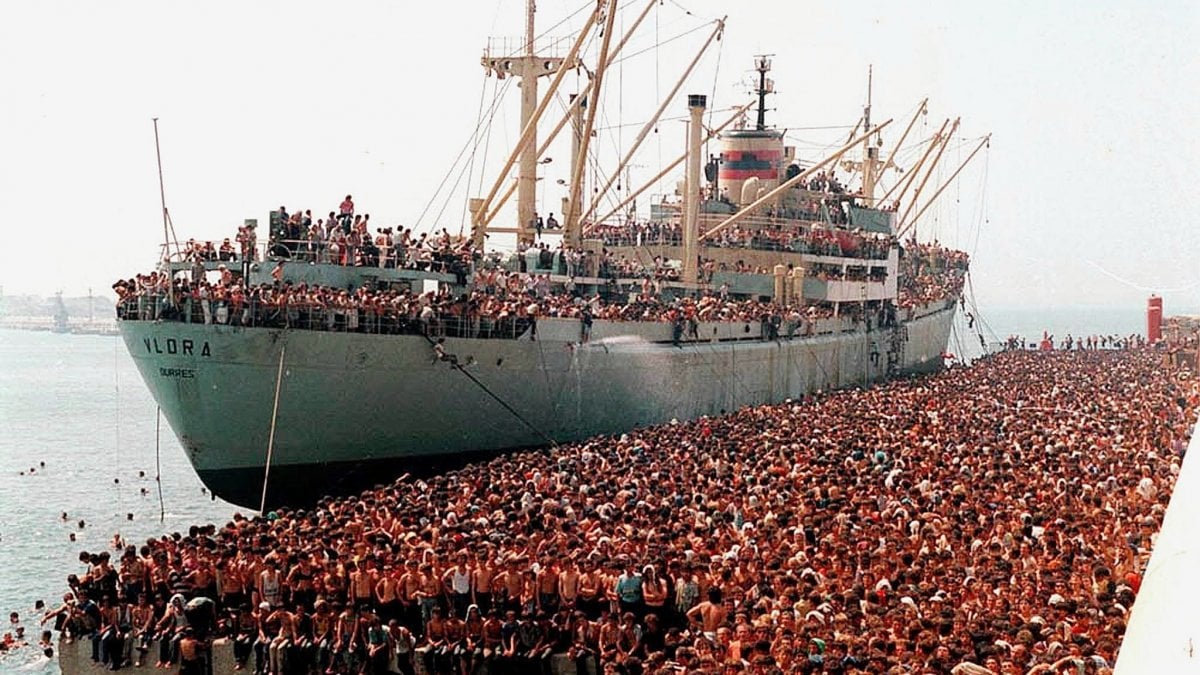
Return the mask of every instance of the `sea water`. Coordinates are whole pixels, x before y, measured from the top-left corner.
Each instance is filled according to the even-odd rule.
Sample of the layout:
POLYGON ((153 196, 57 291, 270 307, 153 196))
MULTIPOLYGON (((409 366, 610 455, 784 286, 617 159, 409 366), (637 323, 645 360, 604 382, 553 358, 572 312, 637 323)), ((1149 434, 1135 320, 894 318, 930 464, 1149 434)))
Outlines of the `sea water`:
MULTIPOLYGON (((165 421, 156 433, 156 406, 119 338, 0 330, 0 621, 13 611, 20 612, 27 638, 36 643, 40 630, 32 607, 39 598, 51 608, 59 605, 68 574, 83 572, 78 552, 110 550, 115 533, 133 544, 176 531, 185 533, 191 524, 226 523, 239 508, 207 495, 165 421), (155 478, 161 460, 162 504, 155 478)), ((1018 310, 984 312, 972 329, 960 314, 947 350, 969 356, 977 353, 979 330, 989 343, 1016 333, 1034 342, 1047 330, 1059 341, 1068 335, 1128 335, 1146 330, 1143 308, 1110 309, 1018 310)), ((0 672, 57 673, 56 663, 36 664, 37 649, 30 647, 0 659, 0 672)))
MULTIPOLYGON (((141 545, 147 538, 177 531, 185 533, 190 524, 213 522, 224 524, 239 508, 206 495, 177 440, 163 419, 160 433, 156 433, 156 406, 119 337, 0 330, 0 610, 5 632, 9 612, 19 612, 28 638, 35 644, 41 631, 33 608, 36 600, 44 600, 48 608, 60 606, 68 575, 86 570, 78 561, 79 551, 112 551, 112 536, 119 533, 128 543, 141 545), (156 481, 156 440, 161 458, 162 505, 156 481)), ((0 673, 34 666, 26 672, 59 672, 55 663, 35 665, 39 650, 31 646, 0 659, 0 673)))

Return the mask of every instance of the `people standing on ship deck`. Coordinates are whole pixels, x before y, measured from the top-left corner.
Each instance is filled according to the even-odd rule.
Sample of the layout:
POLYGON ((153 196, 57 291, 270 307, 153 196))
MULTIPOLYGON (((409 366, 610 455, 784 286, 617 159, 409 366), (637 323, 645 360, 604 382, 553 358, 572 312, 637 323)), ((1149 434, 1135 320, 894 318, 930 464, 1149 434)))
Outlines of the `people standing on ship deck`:
POLYGON ((338 217, 339 223, 344 233, 349 234, 351 230, 351 224, 355 214, 354 213, 355 206, 351 195, 347 194, 339 206, 338 217))

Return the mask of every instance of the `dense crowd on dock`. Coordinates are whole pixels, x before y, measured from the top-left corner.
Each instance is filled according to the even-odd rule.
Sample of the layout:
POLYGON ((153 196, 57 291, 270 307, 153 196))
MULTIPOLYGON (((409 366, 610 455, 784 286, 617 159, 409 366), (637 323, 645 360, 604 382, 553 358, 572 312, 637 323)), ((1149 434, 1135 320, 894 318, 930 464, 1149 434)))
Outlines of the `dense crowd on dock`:
POLYGON ((204 636, 229 636, 238 662, 259 672, 410 672, 418 659, 433 673, 544 671, 556 654, 607 673, 1110 673, 1200 400, 1198 381, 1163 371, 1158 354, 1147 350, 1046 352, 1014 350, 928 378, 827 394, 774 406, 746 408, 724 417, 660 426, 549 450, 511 455, 424 480, 405 479, 351 498, 193 529, 108 553, 85 553, 62 606, 45 615, 71 636, 92 638, 97 661, 196 661, 204 636))

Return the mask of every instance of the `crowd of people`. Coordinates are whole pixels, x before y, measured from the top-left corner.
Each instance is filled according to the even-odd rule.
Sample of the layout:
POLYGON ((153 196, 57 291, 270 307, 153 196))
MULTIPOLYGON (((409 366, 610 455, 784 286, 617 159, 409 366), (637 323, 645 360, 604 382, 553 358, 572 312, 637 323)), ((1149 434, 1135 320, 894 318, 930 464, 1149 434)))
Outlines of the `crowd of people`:
MULTIPOLYGON (((289 213, 286 205, 273 212, 265 257, 335 265, 427 270, 451 272, 471 266, 473 254, 469 241, 449 234, 447 229, 432 233, 416 233, 409 227, 377 227, 372 235, 369 214, 356 213, 351 195, 347 195, 336 211, 331 211, 326 218, 313 218, 311 209, 289 213)), ((257 249, 257 224, 250 223, 239 227, 235 238, 226 238, 220 243, 190 239, 179 250, 178 259, 188 262, 223 262, 256 261, 261 257, 257 249)))
MULTIPOLYGON (((34 641, 31 635, 27 634, 27 628, 20 612, 14 611, 9 613, 9 623, 0 640, 0 670, 11 662, 8 658, 26 651, 36 649, 40 656, 29 662, 34 667, 48 662, 55 654, 52 630, 41 630, 39 637, 34 641)), ((45 611, 45 602, 40 600, 35 603, 33 610, 36 617, 40 618, 45 611)))
MULTIPOLYGON (((357 212, 352 195, 348 195, 324 217, 314 217, 312 209, 289 210, 285 205, 271 212, 265 257, 348 266, 449 270, 454 265, 471 265, 473 254, 469 240, 451 236, 445 229, 433 235, 398 226, 372 228, 369 213, 357 212)), ((884 259, 891 245, 890 238, 867 236, 858 231, 815 224, 806 226, 762 228, 731 227, 705 243, 714 246, 884 259)), ((190 239, 175 252, 178 260, 228 263, 259 260, 257 223, 248 220, 233 237, 219 242, 190 239)), ((605 246, 682 245, 682 232, 680 223, 630 221, 621 225, 595 224, 588 229, 591 236, 600 238, 605 246)), ((814 220, 824 220, 833 226, 846 223, 837 201, 823 206, 814 201, 808 204, 814 220), (817 217, 822 208, 837 210, 817 217)), ((810 189, 836 194, 843 192, 835 177, 823 173, 810 180, 810 189)), ((583 252, 577 252, 576 269, 581 269, 583 252)), ((539 217, 538 236, 544 230, 539 217)))
POLYGON ((969 257, 967 253, 941 246, 938 242, 920 243, 913 239, 905 243, 900 262, 898 293, 898 304, 902 309, 933 303, 952 297, 961 297, 967 271, 969 267, 969 257))
POLYGON ((539 451, 509 455, 419 481, 408 477, 353 497, 190 529, 114 552, 83 553, 62 607, 45 614, 70 636, 93 639, 96 659, 116 665, 156 652, 159 663, 197 663, 208 637, 228 637, 238 664, 260 673, 412 672, 417 659, 432 673, 546 672, 554 657, 609 673, 1109 674, 1175 479, 1200 398, 1199 380, 1163 370, 1154 351, 1136 350, 1006 351, 932 377, 826 394, 539 451))
MULTIPOLYGON (((844 256, 877 260, 886 259, 893 242, 887 236, 872 236, 853 230, 812 225, 808 226, 745 227, 738 225, 721 231, 704 241, 705 245, 727 248, 739 248, 833 256, 844 256)), ((591 232, 600 238, 605 246, 682 246, 682 229, 679 223, 639 222, 631 221, 625 224, 596 226, 591 232)))
MULTIPOLYGON (((1002 343, 1004 349, 1012 350, 1039 349, 1046 351, 1057 349, 1068 351, 1077 350, 1123 349, 1144 348, 1147 343, 1145 336, 1134 334, 1127 335, 1107 334, 1100 334, 1075 337, 1070 333, 1056 341, 1055 336, 1045 331, 1040 340, 1031 341, 1024 336, 1010 335, 1002 343)), ((968 318, 973 325, 974 317, 968 313, 968 318)), ((1190 346, 1195 346, 1193 340, 1190 346)))
MULTIPOLYGON (((540 271, 577 272, 584 262, 583 255, 538 244, 520 255, 522 272, 510 272, 495 263, 476 264, 470 246, 445 232, 430 238, 423 234, 414 248, 415 258, 400 253, 399 261, 419 268, 452 271, 469 292, 455 295, 448 290, 420 293, 394 287, 379 289, 362 286, 352 289, 283 281, 283 262, 277 262, 272 274, 275 283, 249 284, 226 263, 239 260, 228 239, 217 248, 210 243, 187 242, 185 257, 193 264, 190 275, 169 275, 157 272, 117 281, 113 287, 118 296, 119 320, 160 320, 392 334, 416 333, 460 337, 519 337, 541 317, 577 318, 588 323, 595 319, 638 321, 762 321, 793 335, 803 330, 803 320, 832 315, 832 305, 818 302, 784 305, 752 299, 730 299, 727 285, 706 291, 694 300, 663 293, 665 284, 679 279, 679 268, 659 256, 649 265, 621 258, 604 248, 598 262, 599 272, 612 278, 637 278, 638 283, 623 287, 613 284, 590 296, 576 288, 573 275, 565 284, 550 285, 550 275, 540 271), (212 279, 205 262, 222 261, 212 279)), ((897 304, 901 309, 959 297, 968 263, 965 253, 909 241, 902 262, 897 304)), ((858 269, 818 264, 809 273, 820 280, 884 281, 875 268, 858 269)), ((732 268, 704 258, 700 267, 702 279, 711 282, 716 272, 767 272, 739 264, 732 268)), ((253 226, 247 225, 238 232, 244 255, 253 256, 253 226)), ((357 249, 356 259, 378 265, 378 249, 357 249)), ((865 252, 884 240, 861 236, 855 249, 865 252)), ((365 219, 331 220, 339 233, 344 225, 361 229, 365 219)), ((844 313, 859 315, 864 308, 847 306, 844 313)))
POLYGON ((789 305, 730 296, 726 285, 697 297, 667 297, 656 280, 646 276, 636 288, 621 293, 589 294, 553 289, 548 274, 511 273, 495 268, 477 271, 471 291, 454 295, 447 289, 419 293, 408 290, 371 290, 364 286, 351 291, 321 285, 286 282, 245 287, 232 278, 215 282, 173 279, 156 272, 116 283, 119 319, 126 320, 174 320, 187 322, 388 334, 417 334, 435 337, 504 338, 535 337, 538 318, 565 318, 580 321, 583 340, 595 320, 666 322, 695 327, 701 322, 758 322, 775 326, 771 338, 810 334, 813 320, 832 316, 832 308, 823 304, 789 305))
POLYGON ((842 256, 873 260, 885 260, 892 245, 892 238, 884 236, 871 236, 855 231, 817 226, 802 228, 744 228, 735 226, 718 233, 706 241, 707 245, 773 251, 783 251, 828 256, 842 256))

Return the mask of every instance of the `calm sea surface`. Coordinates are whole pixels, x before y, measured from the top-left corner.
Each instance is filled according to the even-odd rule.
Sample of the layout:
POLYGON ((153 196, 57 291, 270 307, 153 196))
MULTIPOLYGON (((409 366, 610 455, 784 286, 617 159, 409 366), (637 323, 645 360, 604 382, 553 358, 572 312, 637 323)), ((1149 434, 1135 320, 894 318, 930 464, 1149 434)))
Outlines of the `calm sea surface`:
MULTIPOLYGON (((105 550, 116 532, 132 543, 173 531, 185 531, 190 524, 227 521, 238 507, 207 497, 173 434, 164 423, 161 435, 161 469, 165 519, 162 523, 155 479, 155 405, 119 338, 0 330, 0 613, 19 611, 30 638, 39 634, 33 611, 34 600, 43 599, 52 608, 61 597, 67 574, 79 572, 78 552, 105 550)), ((1000 339, 1014 333, 1037 339, 1046 329, 1059 338, 1067 335, 1143 333, 1145 325, 1142 307, 1117 310, 987 311, 982 318, 1000 339)), ((22 653, 0 658, 0 672, 58 672, 55 664, 34 664, 35 649, 28 648, 22 653)), ((978 338, 960 317, 949 350, 970 356, 978 352, 978 338)))
MULTIPOLYGON (((156 406, 119 338, 0 330, 0 610, 5 618, 13 611, 19 611, 28 636, 39 635, 32 607, 38 598, 55 608, 66 586, 65 575, 81 571, 77 558, 79 551, 103 551, 117 532, 131 542, 187 528, 191 524, 214 521, 225 522, 238 508, 207 497, 174 436, 164 422, 161 437, 161 466, 165 519, 162 523, 155 480, 156 406)), ((0 672, 8 673, 28 664, 37 650, 28 649, 0 660, 0 672)), ((57 666, 49 664, 24 672, 58 672, 57 666)))

